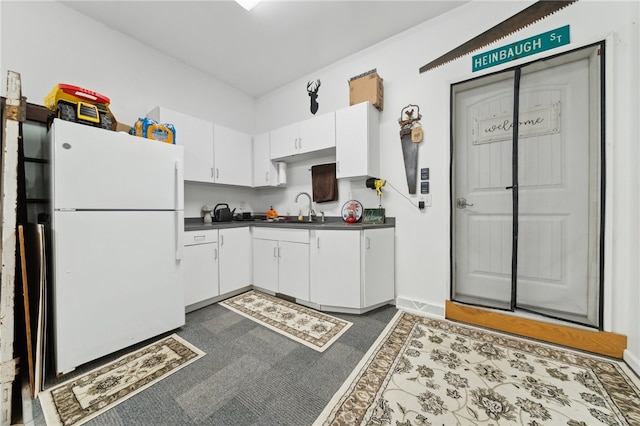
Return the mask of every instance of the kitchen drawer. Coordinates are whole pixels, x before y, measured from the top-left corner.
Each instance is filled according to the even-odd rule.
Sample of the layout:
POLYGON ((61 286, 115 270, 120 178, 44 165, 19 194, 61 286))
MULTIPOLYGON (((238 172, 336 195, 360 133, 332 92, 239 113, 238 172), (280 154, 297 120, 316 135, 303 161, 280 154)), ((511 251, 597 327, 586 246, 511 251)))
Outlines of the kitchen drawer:
POLYGON ((303 229, 274 229, 262 227, 253 227, 253 239, 262 239, 293 242, 298 243, 309 244, 309 230, 303 229))
POLYGON ((197 231, 188 231, 184 233, 184 246, 196 245, 200 244, 215 243, 218 241, 218 230, 199 230, 197 231))

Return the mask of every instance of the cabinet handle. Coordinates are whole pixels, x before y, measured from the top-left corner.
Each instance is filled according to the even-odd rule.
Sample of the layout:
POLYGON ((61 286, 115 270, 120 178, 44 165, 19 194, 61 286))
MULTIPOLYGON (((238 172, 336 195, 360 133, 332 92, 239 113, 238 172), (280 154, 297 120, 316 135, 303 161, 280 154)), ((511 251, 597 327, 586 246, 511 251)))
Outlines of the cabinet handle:
POLYGON ((320 240, 319 236, 316 240, 317 244, 317 249, 320 249, 320 240))
POLYGON ((302 149, 302 138, 299 138, 298 141, 298 149, 302 149))
POLYGON ((275 258, 279 257, 277 255, 277 247, 274 247, 273 250, 273 254, 274 258, 275 258))
POLYGON ((214 176, 214 169, 212 166, 211 171, 211 178, 215 177, 214 176))
POLYGON ((281 256, 281 247, 278 247, 278 258, 282 257, 281 256))
POLYGON ((217 260, 218 258, 218 249, 216 248, 214 248, 214 260, 217 260))
POLYGON ((366 249, 370 249, 371 248, 371 244, 370 239, 369 237, 366 237, 366 249))
POLYGON ((219 177, 219 170, 218 168, 214 169, 216 170, 215 174, 215 178, 218 179, 219 177))
POLYGON ((265 175, 265 180, 268 184, 269 180, 269 172, 267 171, 265 175))
POLYGON ((224 235, 220 235, 220 244, 221 246, 224 245, 224 235))
POLYGON ((296 149, 297 151, 298 147, 298 138, 295 138, 294 143, 294 149, 296 149))

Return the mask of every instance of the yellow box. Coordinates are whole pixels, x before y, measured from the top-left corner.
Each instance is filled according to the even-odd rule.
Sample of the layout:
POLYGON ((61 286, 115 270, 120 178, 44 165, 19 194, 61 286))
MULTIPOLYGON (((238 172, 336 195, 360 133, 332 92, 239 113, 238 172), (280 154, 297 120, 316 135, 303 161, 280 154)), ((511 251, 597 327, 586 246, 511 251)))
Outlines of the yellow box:
POLYGON ((383 109, 384 96, 383 79, 375 72, 368 72, 361 76, 355 77, 349 81, 350 97, 350 105, 368 101, 381 112, 383 109))

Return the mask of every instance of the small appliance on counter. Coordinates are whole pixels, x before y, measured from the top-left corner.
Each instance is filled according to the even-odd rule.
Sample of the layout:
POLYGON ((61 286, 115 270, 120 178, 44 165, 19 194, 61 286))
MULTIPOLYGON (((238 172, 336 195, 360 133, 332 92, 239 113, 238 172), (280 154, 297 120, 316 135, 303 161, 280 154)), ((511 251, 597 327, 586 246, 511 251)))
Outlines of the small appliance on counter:
POLYGON ((251 212, 239 212, 241 213, 237 213, 233 216, 233 220, 238 221, 253 221, 255 220, 251 212))
POLYGON ((217 222, 228 222, 232 221, 235 210, 236 209, 230 210, 228 203, 220 203, 215 206, 213 210, 214 220, 217 222))
POLYGON ((205 204, 201 209, 203 217, 203 222, 206 223, 212 223, 213 219, 212 217, 212 213, 214 209, 208 204, 205 204))

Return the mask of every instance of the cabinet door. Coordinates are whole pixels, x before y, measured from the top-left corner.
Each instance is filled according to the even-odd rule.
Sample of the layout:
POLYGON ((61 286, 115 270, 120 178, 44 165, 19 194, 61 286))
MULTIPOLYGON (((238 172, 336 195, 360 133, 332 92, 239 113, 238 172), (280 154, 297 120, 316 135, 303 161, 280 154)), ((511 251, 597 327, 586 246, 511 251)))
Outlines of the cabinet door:
POLYGON ((213 139, 213 123, 162 107, 158 107, 147 114, 147 117, 155 120, 160 123, 171 124, 175 127, 175 136, 176 144, 184 147, 184 180, 189 181, 206 182, 210 183, 214 182, 214 162, 213 139))
POLYGON ((319 230, 316 233, 316 240, 312 250, 314 258, 314 275, 312 284, 315 296, 311 301, 320 305, 356 308, 361 308, 361 283, 360 260, 360 246, 361 232, 357 231, 319 230))
POLYGON ((336 147, 335 118, 335 113, 331 112, 305 120, 299 123, 299 130, 298 153, 306 153, 336 147))
POLYGON ((378 112, 369 102, 364 102, 336 111, 336 144, 337 178, 346 178, 366 176, 378 177, 379 173, 379 121, 378 112))
POLYGON ((194 245, 185 246, 183 254, 182 265, 184 273, 184 289, 185 307, 200 302, 219 295, 218 282, 218 252, 216 243, 194 245))
POLYGON ((219 280, 220 294, 224 294, 241 288, 250 285, 252 281, 252 270, 249 266, 252 261, 252 255, 250 229, 249 227, 219 229, 219 245, 220 255, 219 280))
POLYGON ((252 143, 250 135, 222 126, 215 124, 214 129, 213 143, 214 145, 214 176, 215 183, 252 187, 252 143))
POLYGON ((375 230, 364 230, 364 237, 363 257, 364 267, 364 307, 367 307, 394 299, 395 295, 395 284, 394 259, 395 255, 394 242, 394 228, 384 228, 375 230))
POLYGON ((278 244, 275 240, 253 239, 253 282, 254 286, 274 292, 278 292, 278 252, 277 254, 278 244))
POLYGON ((299 127, 298 123, 293 124, 275 129, 270 132, 270 159, 275 160, 292 156, 298 153, 299 133, 298 134, 299 127))
POLYGON ((305 301, 309 301, 309 244, 284 241, 279 241, 278 253, 279 257, 279 292, 305 301))
POLYGON ((277 186, 277 173, 276 168, 270 157, 270 140, 269 133, 268 132, 258 135, 253 138, 253 187, 277 186))

